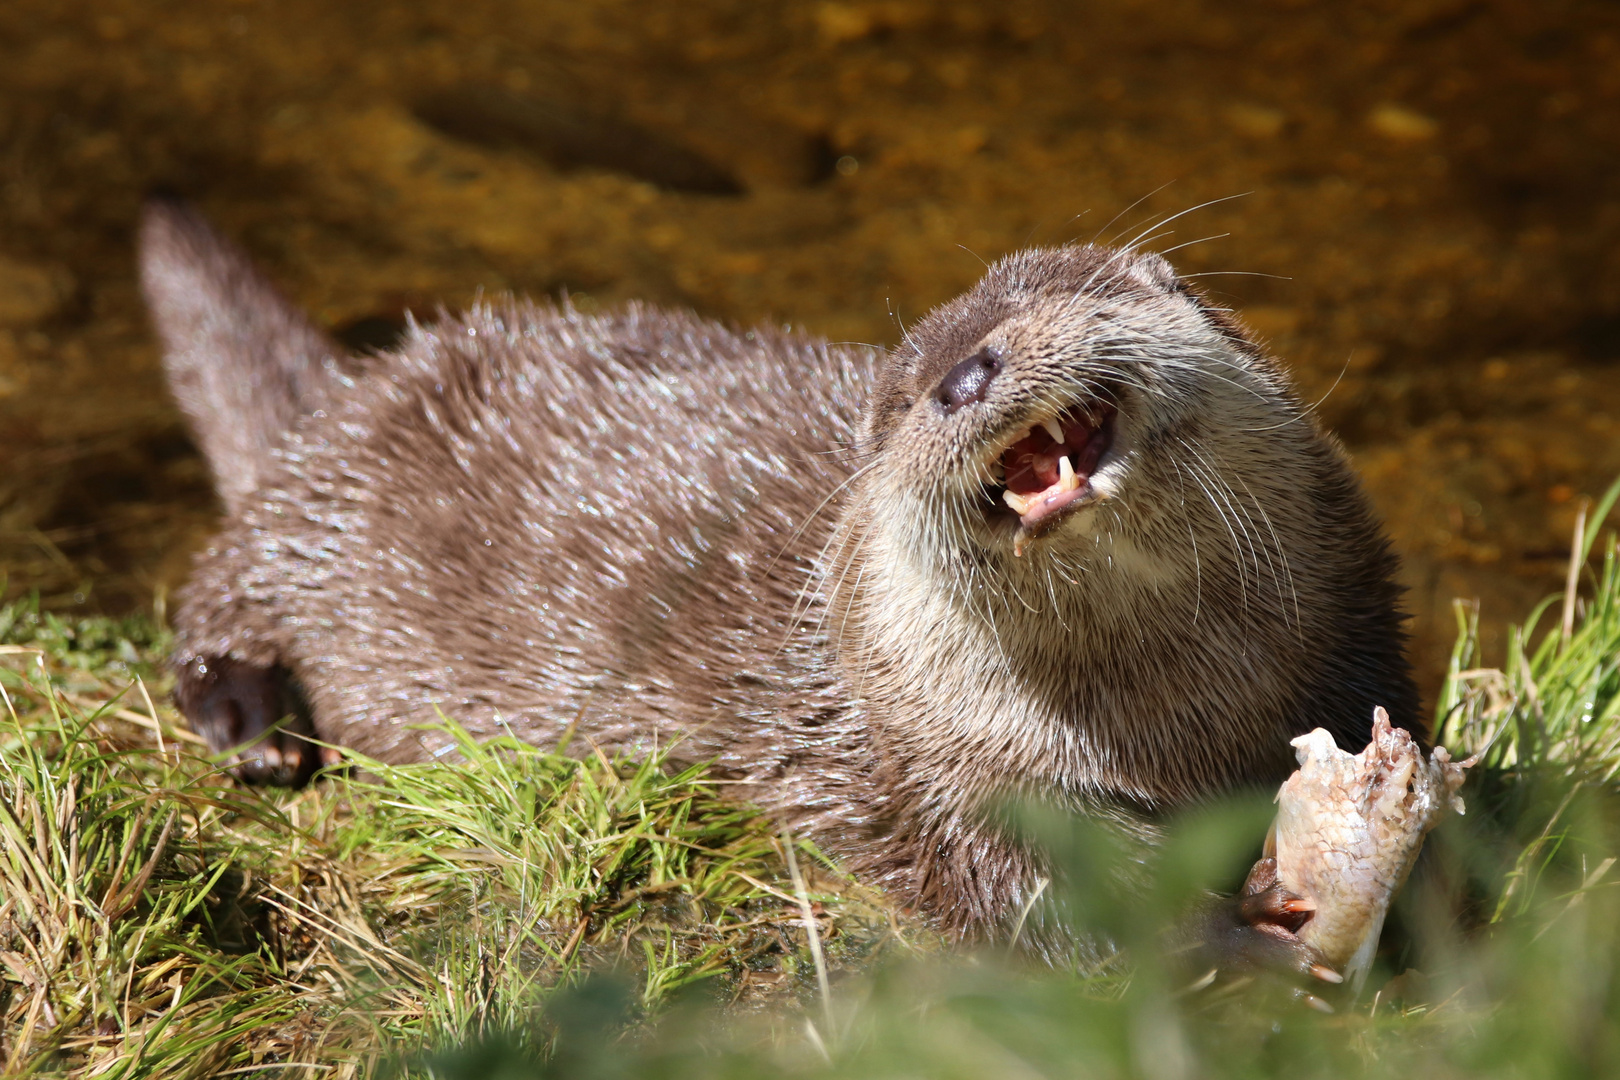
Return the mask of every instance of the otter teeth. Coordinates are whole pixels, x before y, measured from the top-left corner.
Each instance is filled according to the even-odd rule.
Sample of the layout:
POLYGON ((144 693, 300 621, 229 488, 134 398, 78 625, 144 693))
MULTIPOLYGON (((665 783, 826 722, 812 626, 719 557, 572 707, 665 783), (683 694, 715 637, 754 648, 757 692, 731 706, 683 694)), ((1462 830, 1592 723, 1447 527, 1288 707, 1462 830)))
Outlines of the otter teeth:
POLYGON ((1002 495, 1003 501, 1021 517, 1026 516, 1032 507, 1045 498, 1077 490, 1081 486, 1069 456, 1058 457, 1059 478, 1050 488, 1032 495, 1021 495, 1009 489, 1003 491, 1002 495))
POLYGON ((1064 442, 1064 433, 1061 425, 1056 417, 1051 417, 1041 421, 1041 426, 1052 439, 1054 443, 1061 444, 1064 442))

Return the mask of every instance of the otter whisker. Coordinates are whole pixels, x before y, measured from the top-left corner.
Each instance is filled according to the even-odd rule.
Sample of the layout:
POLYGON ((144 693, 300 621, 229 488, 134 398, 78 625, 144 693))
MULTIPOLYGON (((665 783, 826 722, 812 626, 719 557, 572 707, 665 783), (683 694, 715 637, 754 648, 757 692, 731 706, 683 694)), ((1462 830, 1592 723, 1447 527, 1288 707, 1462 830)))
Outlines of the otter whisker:
MULTIPOLYGON (((1267 524, 1277 549, 1277 557, 1282 563, 1283 576, 1287 578, 1287 591, 1293 592, 1292 576, 1275 530, 1266 516, 1263 507, 1241 476, 1237 474, 1241 483, 1249 497, 1247 502, 1237 498, 1235 490, 1222 479, 1222 485, 1231 497, 1231 503, 1243 516, 1248 525, 1245 531, 1248 535, 1255 524, 1248 510, 1251 505, 1258 510, 1267 524)), ((1189 447, 1210 469, 1215 476, 1223 478, 1227 470, 1219 467, 1219 456, 1211 450, 1200 450, 1189 447), (1217 459, 1212 464, 1205 452, 1217 459)), ((1273 561, 1272 548, 1262 543, 1259 548, 1264 552, 1268 567, 1271 571, 1273 583, 1281 594, 1284 589, 1283 581, 1279 580, 1277 564, 1273 561)), ((1297 617, 1297 594, 1294 594, 1295 612, 1297 617)), ((1251 539, 1251 552, 1255 545, 1251 539)))
POLYGON ((1272 541, 1282 565, 1283 573, 1292 602, 1296 634, 1303 635, 1303 623, 1301 618, 1299 598, 1283 541, 1265 508, 1264 502, 1255 496, 1244 479, 1239 474, 1239 481, 1249 495, 1250 503, 1260 515, 1272 537, 1272 541))
MULTIPOLYGON (((1152 223, 1138 233, 1138 238, 1155 229, 1160 229, 1173 222, 1203 209, 1250 196, 1251 192, 1242 192, 1235 194, 1216 198, 1188 207, 1183 210, 1152 223)), ((1127 251, 1133 251, 1140 246, 1139 239, 1134 239, 1118 246, 1127 251)))
MULTIPOLYGON (((1194 481, 1204 492, 1209 504, 1216 512, 1218 518, 1227 530, 1231 540, 1234 559, 1234 566, 1237 571, 1242 604, 1242 610, 1246 619, 1249 611, 1249 602, 1246 571, 1244 566, 1243 549, 1238 539, 1238 532, 1216 493, 1206 482, 1201 470, 1189 466, 1189 471, 1194 481)), ((1255 566, 1258 573, 1258 562, 1256 558, 1255 566)))
POLYGON ((1177 251, 1210 241, 1230 237, 1231 232, 1223 232, 1184 242, 1167 248, 1161 249, 1156 253, 1161 256, 1165 256, 1177 251))
POLYGON ((1152 197, 1165 190, 1175 182, 1167 181, 1137 199, 1114 215, 1109 221, 1099 228, 1093 237, 1093 242, 1122 218, 1152 197))

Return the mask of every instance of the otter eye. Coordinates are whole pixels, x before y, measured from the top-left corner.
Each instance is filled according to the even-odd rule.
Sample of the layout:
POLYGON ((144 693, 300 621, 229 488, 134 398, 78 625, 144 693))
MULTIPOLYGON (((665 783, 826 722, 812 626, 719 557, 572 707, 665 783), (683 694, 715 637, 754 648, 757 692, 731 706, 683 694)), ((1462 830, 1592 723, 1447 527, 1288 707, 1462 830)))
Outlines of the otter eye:
POLYGON ((1001 369, 1002 363, 999 354, 989 347, 985 347, 956 365, 944 376, 935 392, 935 399, 948 415, 971 403, 983 400, 990 384, 1001 369))

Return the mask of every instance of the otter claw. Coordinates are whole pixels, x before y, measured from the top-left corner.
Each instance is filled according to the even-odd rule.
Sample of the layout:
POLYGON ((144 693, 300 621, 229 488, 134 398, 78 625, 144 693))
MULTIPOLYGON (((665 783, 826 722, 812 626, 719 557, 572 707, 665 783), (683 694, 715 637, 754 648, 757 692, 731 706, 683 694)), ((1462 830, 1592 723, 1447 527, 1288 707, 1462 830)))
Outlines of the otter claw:
POLYGON ((1335 970, 1323 964, 1313 962, 1307 969, 1308 973, 1323 981, 1336 985, 1344 982, 1344 976, 1335 970))
POLYGON ((1336 1011, 1330 1003, 1304 990, 1296 989, 1293 996, 1306 1006, 1324 1014, 1332 1015, 1336 1011))
MULTIPOLYGON (((1298 931, 1313 917, 1317 906, 1309 899, 1289 892, 1278 882, 1275 859, 1265 858, 1256 863, 1238 894, 1229 898, 1211 901, 1185 938, 1189 973, 1203 971, 1186 987, 1189 994, 1221 982, 1230 985, 1255 976, 1305 976, 1333 986, 1345 981, 1340 973, 1324 963, 1321 955, 1298 936, 1298 931)), ((1329 1013, 1334 1011, 1328 1001, 1297 986, 1291 994, 1307 1007, 1329 1013)))
POLYGON ((1208 971, 1185 987, 1182 992, 1188 994, 1194 994, 1211 986, 1216 980, 1219 974, 1219 968, 1211 967, 1208 971))
POLYGON ((291 675, 279 666, 253 664, 226 657, 198 657, 179 669, 175 694, 182 712, 215 752, 225 756, 234 774, 244 782, 300 786, 308 782, 323 759, 305 739, 314 733, 291 675))

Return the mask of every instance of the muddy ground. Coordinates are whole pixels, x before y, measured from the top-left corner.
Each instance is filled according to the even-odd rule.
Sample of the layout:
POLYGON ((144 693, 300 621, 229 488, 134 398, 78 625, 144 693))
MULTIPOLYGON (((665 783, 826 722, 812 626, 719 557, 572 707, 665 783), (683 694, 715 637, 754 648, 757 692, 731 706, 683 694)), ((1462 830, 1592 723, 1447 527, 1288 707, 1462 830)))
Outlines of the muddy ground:
POLYGON ((491 292, 568 293, 586 307, 642 296, 737 322, 788 322, 839 339, 892 343, 901 325, 970 284, 988 260, 1028 243, 1133 236, 1155 218, 1196 207, 1153 242, 1180 266, 1235 307, 1292 365, 1305 392, 1346 440, 1406 558, 1423 680, 1432 689, 1452 633, 1452 597, 1480 598, 1491 634, 1558 584, 1576 505, 1620 473, 1620 8, 1605 2, 1407 0, 1352 4, 1010 0, 998 3, 432 0, 411 4, 362 0, 7 0, 0 8, 0 562, 11 594, 37 589, 52 606, 120 609, 148 605, 177 583, 215 513, 204 470, 164 393, 132 273, 131 230, 142 195, 157 188, 191 195, 324 324, 355 346, 387 344, 404 316, 491 292))

